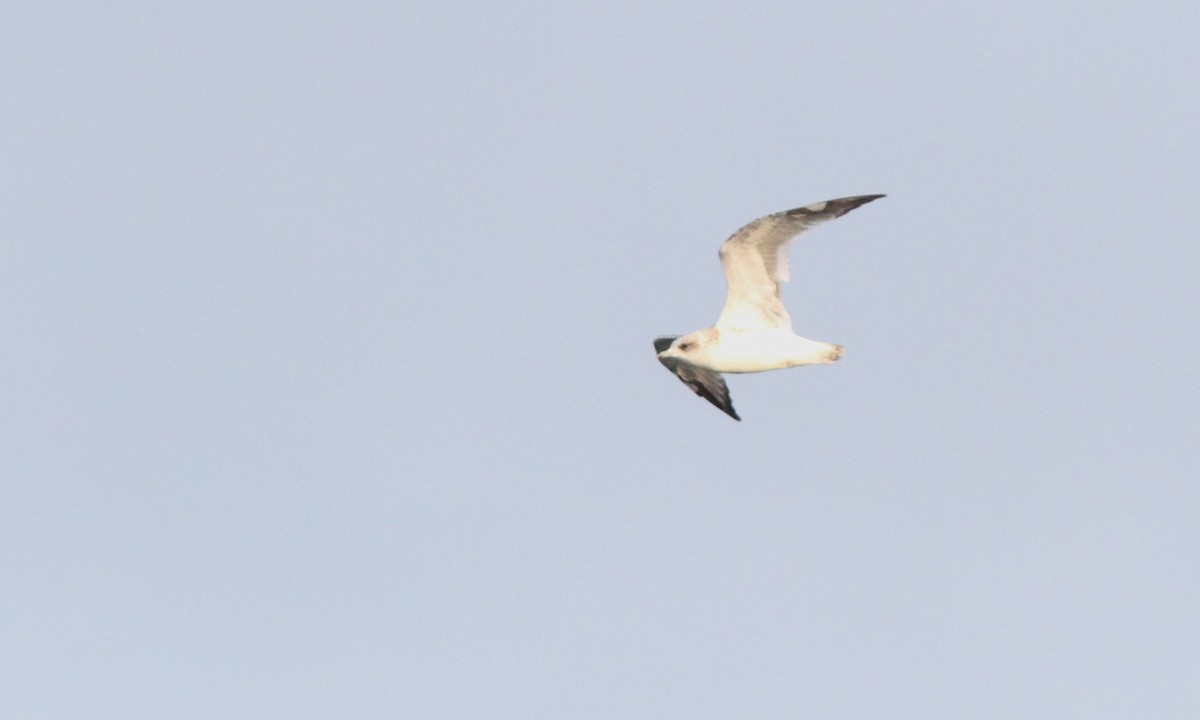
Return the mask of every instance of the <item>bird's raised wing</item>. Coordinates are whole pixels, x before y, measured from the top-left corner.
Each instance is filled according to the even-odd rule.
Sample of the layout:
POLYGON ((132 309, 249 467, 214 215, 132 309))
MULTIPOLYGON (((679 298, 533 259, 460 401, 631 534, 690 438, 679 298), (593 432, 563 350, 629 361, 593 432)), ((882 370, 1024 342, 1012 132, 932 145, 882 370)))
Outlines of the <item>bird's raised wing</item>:
POLYGON ((787 251, 790 241, 809 227, 839 217, 864 204, 885 196, 877 194, 835 199, 761 217, 742 227, 722 244, 719 255, 727 280, 727 300, 715 326, 719 329, 748 330, 781 327, 791 329, 791 319, 781 301, 779 283, 789 280, 787 251))
MULTIPOLYGON (((680 359, 659 357, 660 362, 694 392, 708 401, 736 420, 741 420, 732 404, 727 385, 720 374, 697 366, 680 359)), ((677 337, 659 337, 654 342, 656 353, 661 353, 669 347, 677 337)))

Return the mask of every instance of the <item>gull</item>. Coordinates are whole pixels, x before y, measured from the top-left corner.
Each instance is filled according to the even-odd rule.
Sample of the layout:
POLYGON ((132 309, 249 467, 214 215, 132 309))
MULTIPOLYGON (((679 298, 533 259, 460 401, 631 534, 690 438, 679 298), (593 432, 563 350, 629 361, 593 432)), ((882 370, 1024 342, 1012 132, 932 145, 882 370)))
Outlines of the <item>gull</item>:
POLYGON ((792 239, 810 227, 841 216, 862 205, 885 196, 877 194, 834 199, 760 217, 743 226, 721 245, 719 255, 728 286, 725 305, 715 325, 683 336, 660 337, 653 341, 658 360, 694 392, 736 420, 740 421, 721 373, 751 373, 814 364, 832 364, 842 356, 843 348, 839 345, 803 338, 793 332, 791 319, 782 303, 779 283, 789 280, 787 252, 792 239))

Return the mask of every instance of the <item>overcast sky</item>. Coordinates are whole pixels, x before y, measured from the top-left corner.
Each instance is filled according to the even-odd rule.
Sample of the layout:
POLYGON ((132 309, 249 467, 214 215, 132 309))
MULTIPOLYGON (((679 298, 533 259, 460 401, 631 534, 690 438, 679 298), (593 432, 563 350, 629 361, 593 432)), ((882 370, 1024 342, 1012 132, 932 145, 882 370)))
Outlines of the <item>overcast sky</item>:
POLYGON ((17 3, 0 22, 0 332, 0 663, 0 713, 7 718, 687 718, 1156 718, 1200 718, 1200 255, 1196 227, 1200 189, 1200 7, 1196 3, 874 2, 612 3, 17 3), (800 334, 847 347, 839 364, 727 378, 742 424, 695 397, 654 359, 652 338, 710 326, 724 301, 717 245, 752 217, 834 197, 873 193, 889 196, 801 236, 784 297, 800 334))

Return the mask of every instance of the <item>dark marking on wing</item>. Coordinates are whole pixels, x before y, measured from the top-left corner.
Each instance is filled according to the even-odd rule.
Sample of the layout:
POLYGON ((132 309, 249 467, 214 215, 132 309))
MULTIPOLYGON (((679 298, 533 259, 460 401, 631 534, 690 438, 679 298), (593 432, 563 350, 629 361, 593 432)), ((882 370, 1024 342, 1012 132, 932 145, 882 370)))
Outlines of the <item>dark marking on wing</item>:
POLYGON ((654 344, 655 352, 660 353, 668 349, 673 342, 681 336, 674 336, 668 337, 664 336, 655 339, 654 344))

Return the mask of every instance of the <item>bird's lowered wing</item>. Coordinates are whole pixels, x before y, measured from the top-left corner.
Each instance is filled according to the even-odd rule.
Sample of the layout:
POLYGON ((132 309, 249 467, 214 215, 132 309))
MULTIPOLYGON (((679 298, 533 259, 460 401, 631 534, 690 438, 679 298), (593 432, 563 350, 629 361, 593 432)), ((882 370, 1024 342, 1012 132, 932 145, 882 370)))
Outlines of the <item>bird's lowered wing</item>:
MULTIPOLYGON (((697 366, 677 358, 659 357, 660 362, 694 392, 708 401, 736 420, 741 420, 732 404, 727 385, 720 374, 697 366)), ((655 353, 661 353, 669 347, 677 337, 660 337, 654 341, 655 353)))

